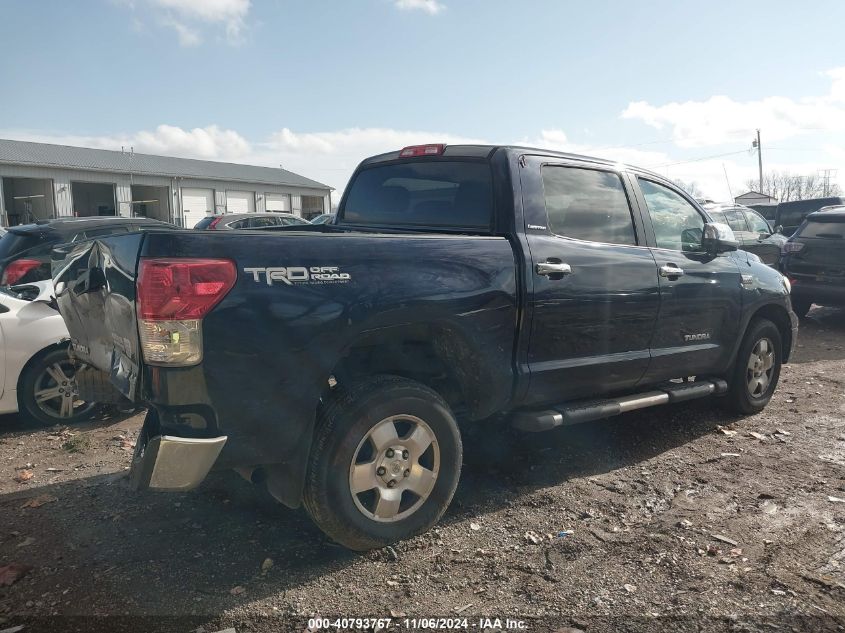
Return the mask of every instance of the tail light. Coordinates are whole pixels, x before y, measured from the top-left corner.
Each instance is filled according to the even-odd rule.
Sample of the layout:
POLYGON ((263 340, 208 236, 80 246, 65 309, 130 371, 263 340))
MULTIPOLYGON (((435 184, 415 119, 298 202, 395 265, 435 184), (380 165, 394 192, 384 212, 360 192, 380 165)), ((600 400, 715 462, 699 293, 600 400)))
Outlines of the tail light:
POLYGON ((800 252, 804 248, 804 243, 794 242, 788 241, 782 245, 782 254, 787 254, 800 252))
POLYGON ((223 216, 222 215, 217 217, 212 220, 208 227, 208 229, 214 229, 217 225, 223 218, 223 216))
POLYGON ((234 285, 237 278, 236 265, 230 260, 220 259, 166 258, 141 258, 137 283, 137 310, 141 343, 145 361, 150 364, 168 366, 187 366, 199 363, 202 358, 202 319, 221 301, 234 285))
POLYGON ((30 259, 19 259, 9 263, 4 271, 0 281, 0 285, 13 285, 25 277, 26 274, 42 265, 41 261, 30 259))
POLYGON ((426 145, 409 146, 404 148, 400 151, 399 156, 403 158, 424 156, 439 155, 443 154, 445 148, 445 144, 428 144, 426 145))

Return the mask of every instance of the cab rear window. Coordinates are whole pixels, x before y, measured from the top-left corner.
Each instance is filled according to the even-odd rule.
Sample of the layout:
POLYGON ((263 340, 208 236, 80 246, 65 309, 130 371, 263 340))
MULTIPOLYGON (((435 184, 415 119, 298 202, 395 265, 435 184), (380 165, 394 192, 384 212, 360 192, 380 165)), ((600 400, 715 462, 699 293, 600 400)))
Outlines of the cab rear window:
POLYGON ((418 161, 371 167, 360 171, 350 184, 344 207, 338 217, 342 223, 388 226, 430 226, 450 228, 489 229, 493 213, 491 172, 488 164, 458 161, 418 161))

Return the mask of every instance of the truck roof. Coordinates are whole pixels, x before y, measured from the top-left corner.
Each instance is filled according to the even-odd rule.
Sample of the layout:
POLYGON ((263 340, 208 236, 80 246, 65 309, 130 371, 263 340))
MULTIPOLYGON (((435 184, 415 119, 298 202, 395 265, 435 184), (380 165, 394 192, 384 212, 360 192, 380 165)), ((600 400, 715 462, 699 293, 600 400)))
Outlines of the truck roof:
MULTIPOLYGON (((520 154, 533 154, 586 162, 608 166, 616 166, 621 165, 628 169, 634 169, 641 172, 650 174, 661 179, 666 180, 662 175, 643 168, 607 159, 528 146, 510 145, 477 145, 473 144, 451 145, 446 144, 441 156, 447 158, 461 158, 490 159, 498 150, 520 154)), ((400 159, 401 149, 363 159, 361 166, 393 161, 400 159)))

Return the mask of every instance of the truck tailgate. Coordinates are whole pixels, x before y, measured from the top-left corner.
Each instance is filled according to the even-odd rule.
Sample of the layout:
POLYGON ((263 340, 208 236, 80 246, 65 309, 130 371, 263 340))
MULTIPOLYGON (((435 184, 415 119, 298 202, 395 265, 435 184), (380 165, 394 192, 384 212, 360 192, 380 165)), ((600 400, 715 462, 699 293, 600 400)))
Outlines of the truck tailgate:
POLYGON ((52 271, 59 309, 68 328, 72 343, 74 354, 84 361, 109 375, 112 383, 124 396, 134 402, 139 400, 140 349, 135 308, 136 276, 139 253, 146 234, 138 232, 60 246, 53 251, 52 271))

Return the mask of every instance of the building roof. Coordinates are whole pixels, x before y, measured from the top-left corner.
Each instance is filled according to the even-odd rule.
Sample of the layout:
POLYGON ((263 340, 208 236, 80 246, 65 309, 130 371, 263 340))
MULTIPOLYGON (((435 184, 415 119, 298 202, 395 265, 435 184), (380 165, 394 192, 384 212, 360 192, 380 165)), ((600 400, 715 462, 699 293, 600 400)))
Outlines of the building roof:
POLYGON ((756 198, 761 198, 775 199, 767 194, 761 193, 754 190, 747 192, 736 197, 735 200, 737 199, 749 197, 756 198))
POLYGON ((280 168, 275 168, 146 154, 0 139, 0 163, 119 173, 247 182, 328 190, 329 186, 280 168))

